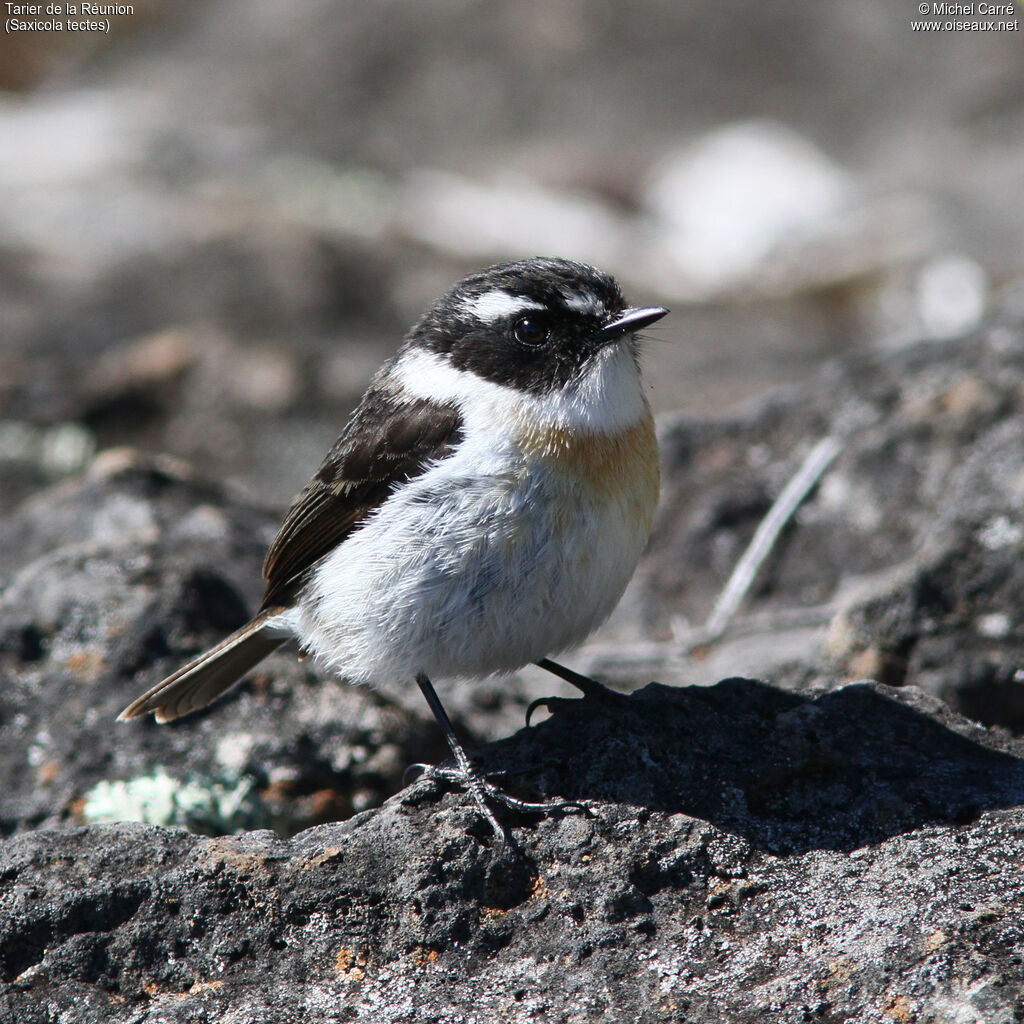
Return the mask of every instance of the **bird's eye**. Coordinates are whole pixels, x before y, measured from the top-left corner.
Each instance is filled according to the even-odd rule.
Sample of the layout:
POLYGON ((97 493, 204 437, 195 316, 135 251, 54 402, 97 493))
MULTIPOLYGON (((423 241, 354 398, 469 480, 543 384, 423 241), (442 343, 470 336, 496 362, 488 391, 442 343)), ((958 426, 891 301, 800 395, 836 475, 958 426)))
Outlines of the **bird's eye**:
POLYGON ((548 339, 550 332, 548 324, 544 318, 536 315, 526 315, 518 318, 513 325, 513 334, 516 340, 523 345, 535 347, 544 344, 548 339))

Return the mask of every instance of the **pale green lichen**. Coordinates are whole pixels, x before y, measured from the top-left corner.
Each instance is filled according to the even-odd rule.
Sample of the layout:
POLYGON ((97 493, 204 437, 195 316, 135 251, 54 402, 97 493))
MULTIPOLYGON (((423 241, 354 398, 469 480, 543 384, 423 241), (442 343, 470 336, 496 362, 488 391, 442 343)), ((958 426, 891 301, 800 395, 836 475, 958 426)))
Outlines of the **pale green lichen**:
POLYGON ((129 780, 100 781, 86 795, 81 815, 87 823, 93 823, 131 820, 168 827, 182 827, 194 832, 210 835, 226 834, 240 830, 270 827, 270 814, 249 775, 231 781, 223 780, 190 778, 183 781, 171 777, 161 768, 153 774, 129 780))

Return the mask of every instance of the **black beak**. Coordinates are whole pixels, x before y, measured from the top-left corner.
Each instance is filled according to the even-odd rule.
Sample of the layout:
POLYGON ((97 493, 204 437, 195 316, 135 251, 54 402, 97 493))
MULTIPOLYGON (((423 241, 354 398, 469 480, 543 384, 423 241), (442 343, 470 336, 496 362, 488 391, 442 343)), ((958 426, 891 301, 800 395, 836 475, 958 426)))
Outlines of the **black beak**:
POLYGON ((626 334, 632 334, 652 324, 667 314, 669 310, 664 307, 637 307, 625 310, 612 321, 601 328, 598 332, 597 338, 603 342, 610 342, 626 334))

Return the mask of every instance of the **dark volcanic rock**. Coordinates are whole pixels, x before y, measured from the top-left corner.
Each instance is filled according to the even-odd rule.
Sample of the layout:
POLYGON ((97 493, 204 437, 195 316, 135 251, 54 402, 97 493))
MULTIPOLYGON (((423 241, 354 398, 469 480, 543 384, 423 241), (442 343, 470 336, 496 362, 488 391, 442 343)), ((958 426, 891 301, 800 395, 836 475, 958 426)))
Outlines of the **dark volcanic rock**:
POLYGON ((290 654, 273 655, 250 679, 210 711, 162 729, 149 722, 116 724, 117 712, 145 688, 244 622, 260 596, 260 566, 277 518, 217 488, 198 482, 170 460, 140 460, 128 453, 110 453, 100 458, 87 476, 33 498, 0 527, 2 558, 9 565, 23 564, 0 594, 0 779, 0 834, 68 819, 102 820, 138 816, 215 832, 270 824, 287 832, 376 804, 399 786, 405 765, 440 754, 442 742, 433 728, 384 697, 367 690, 329 684, 290 654))
POLYGON ((843 450, 777 549, 755 594, 767 606, 800 600, 806 604, 833 599, 849 579, 869 577, 954 547, 965 524, 980 529, 1000 515, 1017 514, 1022 498, 1021 416, 1024 407, 1024 324, 993 327, 972 338, 919 344, 901 351, 855 357, 830 364, 811 386, 774 393, 741 416, 714 422, 695 422, 680 418, 666 424, 661 443, 667 471, 658 529, 647 574, 661 601, 656 610, 663 619, 678 608, 697 616, 712 602, 748 537, 813 445, 827 434, 839 439, 843 450))
MULTIPOLYGON (((973 337, 837 362, 824 371, 814 386, 776 394, 742 416, 709 424, 677 419, 665 424, 662 440, 665 481, 655 536, 633 586, 634 603, 654 636, 675 638, 648 655, 645 669, 670 682, 755 673, 796 689, 867 677, 895 685, 918 685, 974 718, 1020 730, 1024 725, 1024 617, 1021 613, 1024 575, 1024 328, 1016 321, 997 324, 973 337), (756 579, 734 631, 684 657, 688 628, 704 622, 731 571, 771 505, 812 447, 827 435, 840 442, 840 453, 780 537, 756 579)), ((630 674, 615 664, 629 648, 591 661, 591 670, 630 674)))
POLYGON ((708 688, 673 689, 652 685, 634 695, 618 717, 576 706, 481 753, 487 769, 513 771, 529 791, 583 800, 587 810, 514 825, 514 845, 500 850, 461 794, 442 795, 426 780, 372 812, 283 840, 266 831, 216 839, 128 824, 19 835, 0 848, 0 1013, 9 1021, 449 1021, 734 1021, 1015 1020, 1024 1010, 1020 976, 1024 776, 1021 743, 997 739, 917 691, 856 684, 811 700, 739 678, 708 688))

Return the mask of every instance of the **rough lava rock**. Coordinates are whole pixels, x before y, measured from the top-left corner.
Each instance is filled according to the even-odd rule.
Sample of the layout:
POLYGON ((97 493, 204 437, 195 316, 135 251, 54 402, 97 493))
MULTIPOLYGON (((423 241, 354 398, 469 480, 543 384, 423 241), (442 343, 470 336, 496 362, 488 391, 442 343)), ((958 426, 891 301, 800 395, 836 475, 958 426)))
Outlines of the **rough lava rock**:
POLYGON ((578 799, 581 810, 510 824, 513 841, 502 849, 461 793, 443 793, 423 780, 375 810, 283 840, 267 830, 214 839, 135 823, 26 833, 0 847, 0 1016, 11 1022, 360 1021, 389 1022, 549 1021, 663 1022, 1014 1021, 1024 1013, 1021 965, 1024 833, 1022 744, 971 724, 921 692, 860 683, 811 699, 737 678, 709 687, 667 688, 654 683, 633 695, 617 715, 579 705, 558 706, 554 717, 481 752, 487 770, 513 772, 519 791, 578 799))
MULTIPOLYGON (((830 433, 845 446, 764 567, 744 613, 761 631, 735 632, 663 667, 671 685, 649 684, 612 709, 555 701, 551 718, 480 750, 481 765, 517 794, 581 803, 547 818, 508 819, 511 842, 501 849, 464 795, 425 777, 375 809, 362 811, 398 790, 405 765, 443 755, 435 726, 400 699, 327 682, 291 655, 277 654, 212 710, 168 728, 112 721, 130 697, 243 619, 259 596, 259 563, 278 518, 168 461, 106 452, 84 477, 33 496, 0 525, 0 557, 7 580, 0 598, 0 826, 0 1021, 509 1021, 1007 1021, 1024 1019, 1024 880, 1024 742, 1012 734, 1020 705, 1024 356, 1018 317, 969 338, 836 364, 813 388, 793 390, 726 424, 665 424, 666 495, 653 545, 620 616, 573 664, 596 663, 614 641, 622 667, 681 644, 658 639, 677 609, 699 621, 749 535, 813 439, 830 433), (742 644, 770 684, 714 672, 742 644), (974 724, 939 699, 941 694, 990 725, 974 724), (102 823, 135 816, 152 824, 102 823), (793 623, 817 615, 812 631, 793 623)), ((447 702, 476 738, 495 734, 520 714, 526 691, 491 681, 447 702)))
POLYGON ((798 690, 869 677, 894 685, 917 684, 971 717, 1019 731, 1024 727, 1024 519, 1024 319, 1019 302, 985 329, 967 338, 840 360, 827 367, 813 385, 773 394, 740 416, 706 423, 675 417, 662 423, 663 494, 653 540, 634 582, 627 611, 646 628, 648 647, 594 645, 581 668, 619 680, 635 678, 639 666, 669 683, 752 674, 798 690), (738 620, 724 637, 688 651, 687 636, 697 635, 737 560, 774 501, 815 444, 829 435, 842 445, 839 454, 782 534, 756 579, 738 620))

